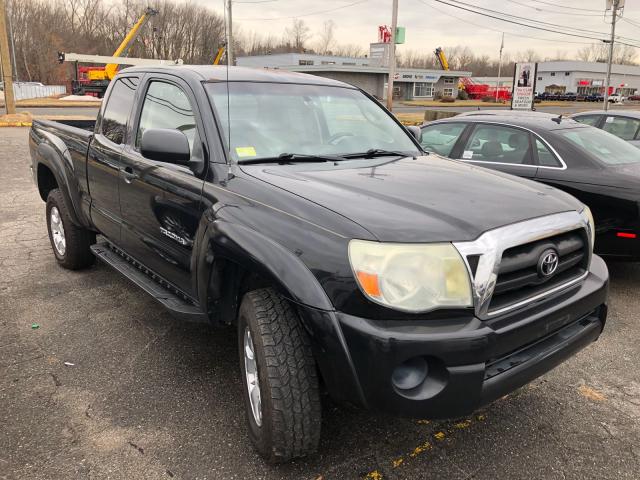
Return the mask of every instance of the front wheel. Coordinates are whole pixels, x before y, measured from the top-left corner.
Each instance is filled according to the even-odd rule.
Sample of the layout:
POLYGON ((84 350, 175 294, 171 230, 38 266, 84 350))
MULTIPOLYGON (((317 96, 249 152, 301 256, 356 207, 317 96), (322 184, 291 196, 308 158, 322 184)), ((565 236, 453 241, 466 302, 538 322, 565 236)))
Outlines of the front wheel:
POLYGON ((242 300, 238 318, 238 338, 243 389, 250 438, 258 452, 270 463, 280 463, 315 452, 319 443, 321 424, 321 410, 316 367, 308 337, 291 305, 271 289, 262 289, 247 293, 242 300))

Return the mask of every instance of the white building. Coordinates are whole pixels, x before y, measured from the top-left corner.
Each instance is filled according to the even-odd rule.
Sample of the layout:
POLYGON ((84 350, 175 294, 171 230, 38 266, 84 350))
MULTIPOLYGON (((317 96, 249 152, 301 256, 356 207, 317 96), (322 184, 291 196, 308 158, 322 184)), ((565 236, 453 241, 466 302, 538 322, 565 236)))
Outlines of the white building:
MULTIPOLYGON (((302 53, 292 53, 237 57, 236 62, 238 66, 273 68, 306 73, 342 81, 356 86, 379 99, 386 98, 388 70, 386 63, 388 44, 373 43, 370 48, 370 55, 363 57, 343 57, 302 53)), ((436 95, 457 97, 459 77, 469 77, 471 72, 400 68, 396 70, 394 82, 394 99, 404 100, 432 98, 436 95)))
MULTIPOLYGON (((573 61, 555 61, 551 62, 542 62, 538 64, 536 83, 536 91, 540 92, 561 93, 571 92, 586 95, 591 94, 604 93, 607 67, 607 63, 573 61)), ((634 94, 640 90, 640 66, 620 65, 612 65, 611 84, 611 93, 619 93, 626 96, 634 94)))

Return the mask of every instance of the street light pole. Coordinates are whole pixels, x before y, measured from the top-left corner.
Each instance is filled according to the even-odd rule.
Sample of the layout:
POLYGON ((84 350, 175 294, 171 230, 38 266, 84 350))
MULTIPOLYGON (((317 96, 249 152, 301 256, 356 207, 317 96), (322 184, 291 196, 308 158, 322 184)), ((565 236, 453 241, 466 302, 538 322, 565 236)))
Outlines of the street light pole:
POLYGON ((500 83, 502 58, 503 51, 504 45, 504 33, 502 33, 501 46, 500 45, 499 58, 499 59, 498 79, 496 83, 495 101, 497 104, 498 100, 500 83))
POLYGON ((11 59, 9 51, 9 43, 7 35, 6 15, 5 0, 0 0, 0 60, 2 64, 2 77, 4 89, 4 96, 6 111, 7 114, 16 114, 13 85, 11 59))
POLYGON ((398 6, 398 0, 393 0, 391 35, 391 42, 389 60, 389 67, 387 93, 387 107, 389 111, 392 111, 393 105, 393 86, 396 68, 395 44, 397 24, 398 6))
POLYGON ((617 12, 619 5, 620 0, 613 0, 612 15, 611 38, 610 37, 609 51, 606 76, 604 98, 604 110, 608 112, 609 104, 609 93, 611 74, 613 57, 614 47, 615 30, 617 17, 617 12))

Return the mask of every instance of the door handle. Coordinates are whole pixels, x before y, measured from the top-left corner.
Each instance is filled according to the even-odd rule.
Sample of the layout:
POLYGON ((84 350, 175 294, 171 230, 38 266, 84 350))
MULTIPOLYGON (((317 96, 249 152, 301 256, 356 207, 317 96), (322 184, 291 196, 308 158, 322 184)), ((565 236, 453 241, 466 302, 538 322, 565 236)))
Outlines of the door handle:
POLYGON ((135 179, 139 177, 138 176, 133 170, 131 167, 124 167, 126 168, 120 170, 123 176, 125 182, 129 184, 135 179))

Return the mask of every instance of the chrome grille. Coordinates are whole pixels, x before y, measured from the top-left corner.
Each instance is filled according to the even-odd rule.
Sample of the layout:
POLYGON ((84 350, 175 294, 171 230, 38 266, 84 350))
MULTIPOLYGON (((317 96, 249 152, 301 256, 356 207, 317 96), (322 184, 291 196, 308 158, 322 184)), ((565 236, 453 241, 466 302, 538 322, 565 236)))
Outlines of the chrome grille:
POLYGON ((495 287, 489 306, 489 313, 513 305, 547 290, 566 283, 583 275, 587 271, 588 243, 584 230, 575 230, 569 232, 511 248, 504 251, 499 265, 495 287), (539 270, 540 258, 548 251, 557 252, 558 260, 557 268, 552 275, 546 277, 539 270))
POLYGON ((554 294, 580 282, 588 273, 592 252, 591 244, 593 235, 587 216, 583 212, 567 211, 512 224, 485 232, 473 241, 453 243, 465 260, 471 276, 476 317, 486 319, 516 309, 554 294), (531 261, 540 249, 553 248, 558 254, 562 267, 558 263, 558 270, 545 281, 534 279, 531 261))

